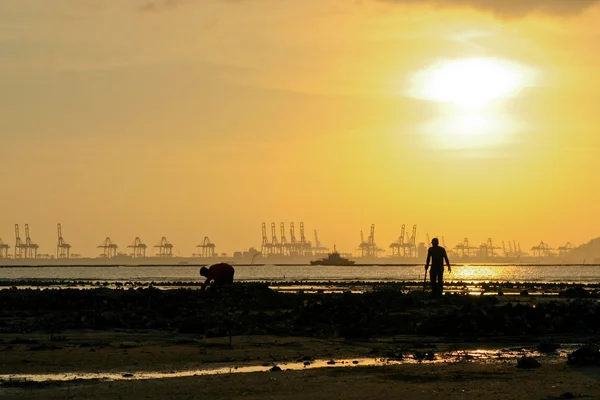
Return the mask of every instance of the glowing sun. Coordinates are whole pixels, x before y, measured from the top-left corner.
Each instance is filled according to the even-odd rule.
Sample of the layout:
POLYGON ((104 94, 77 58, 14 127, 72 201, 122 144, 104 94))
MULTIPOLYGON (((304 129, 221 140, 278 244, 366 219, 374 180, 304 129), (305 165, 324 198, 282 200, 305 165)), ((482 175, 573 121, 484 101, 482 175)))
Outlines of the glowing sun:
POLYGON ((453 104, 465 108, 483 108, 495 100, 512 97, 517 94, 526 84, 528 72, 525 67, 515 63, 491 58, 474 58, 461 60, 446 61, 435 64, 414 74, 411 78, 411 86, 408 93, 413 97, 453 104))

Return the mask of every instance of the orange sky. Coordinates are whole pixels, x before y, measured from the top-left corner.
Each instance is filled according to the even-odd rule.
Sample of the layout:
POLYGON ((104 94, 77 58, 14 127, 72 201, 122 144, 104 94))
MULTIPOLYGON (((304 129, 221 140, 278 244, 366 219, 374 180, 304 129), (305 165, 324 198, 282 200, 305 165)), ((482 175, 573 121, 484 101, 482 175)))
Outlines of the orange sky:
POLYGON ((600 7, 592 0, 473 1, 348 0, 255 1, 199 0, 176 1, 6 0, 0 8, 0 167, 3 189, 0 199, 0 238, 14 246, 14 223, 28 223, 42 253, 54 253, 56 222, 62 223, 64 236, 76 253, 91 256, 99 253, 95 247, 108 235, 123 249, 137 236, 152 246, 165 235, 182 255, 190 255, 207 234, 220 253, 260 246, 260 223, 304 221, 309 239, 316 228, 323 243, 347 253, 357 248, 361 228, 367 234, 371 223, 377 224, 376 241, 384 249, 399 236, 401 224, 418 225, 418 241, 425 241, 425 234, 444 236, 449 248, 467 236, 475 246, 491 237, 494 241, 517 240, 527 249, 543 240, 555 248, 569 241, 577 245, 599 235, 600 218, 593 207, 600 203, 600 190, 596 184, 600 90, 599 67, 600 7), (531 73, 517 93, 476 112, 410 94, 415 77, 437 65, 477 57, 511 63, 531 73), (465 123, 476 113, 476 136, 464 136, 465 123))

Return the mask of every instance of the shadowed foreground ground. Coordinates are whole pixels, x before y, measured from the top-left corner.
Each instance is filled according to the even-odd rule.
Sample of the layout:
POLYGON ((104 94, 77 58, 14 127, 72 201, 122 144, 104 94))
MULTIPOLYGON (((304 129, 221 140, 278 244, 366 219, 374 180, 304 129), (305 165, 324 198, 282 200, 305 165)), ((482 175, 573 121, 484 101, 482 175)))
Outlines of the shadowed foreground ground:
POLYGON ((221 399, 241 398, 248 399, 378 399, 385 400, 397 398, 414 399, 515 399, 530 400, 574 398, 600 399, 600 384, 585 373, 563 365, 547 365, 535 370, 522 370, 515 368, 514 364, 492 365, 464 364, 444 364, 428 365, 422 364, 388 367, 327 369, 291 372, 274 372, 239 374, 146 381, 83 383, 54 387, 24 389, 0 389, 2 399, 42 399, 55 400, 87 398, 92 399, 221 399))
POLYGON ((448 296, 434 301, 420 293, 403 294, 394 290, 380 290, 363 294, 297 294, 272 292, 265 285, 238 284, 225 293, 200 293, 188 289, 163 291, 154 289, 110 290, 0 290, 0 374, 91 372, 132 373, 131 380, 40 383, 5 381, 0 384, 0 398, 5 399, 188 399, 196 398, 219 399, 239 398, 258 399, 385 399, 402 397, 409 399, 519 399, 600 398, 599 367, 578 367, 567 365, 565 359, 555 356, 541 357, 542 367, 537 369, 519 369, 515 359, 487 363, 463 361, 450 364, 423 363, 377 367, 327 368, 299 371, 285 371, 285 363, 301 360, 351 358, 390 358, 420 352, 440 353, 448 350, 534 346, 540 342, 579 343, 596 339, 600 329, 600 306, 595 300, 552 296, 448 296), (165 371, 243 365, 281 365, 284 371, 148 380, 134 380, 138 371, 165 371))

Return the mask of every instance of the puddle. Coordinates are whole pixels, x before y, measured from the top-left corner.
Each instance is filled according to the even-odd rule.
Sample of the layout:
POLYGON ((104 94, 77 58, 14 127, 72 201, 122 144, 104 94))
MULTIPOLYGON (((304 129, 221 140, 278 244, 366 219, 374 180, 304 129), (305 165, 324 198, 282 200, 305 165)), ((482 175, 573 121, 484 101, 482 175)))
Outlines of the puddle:
POLYGON ((20 387, 25 386, 29 383, 43 383, 81 381, 94 380, 99 381, 134 380, 144 380, 241 373, 267 372, 276 373, 270 370, 276 365, 283 371, 292 371, 322 368, 342 368, 384 366, 425 363, 450 363, 465 362, 494 363, 505 362, 525 356, 536 357, 544 357, 547 361, 563 359, 579 345, 567 345, 550 354, 543 354, 533 349, 519 348, 496 350, 464 350, 448 352, 419 352, 399 354, 391 358, 382 357, 327 360, 317 360, 290 362, 285 362, 260 366, 243 364, 183 370, 159 371, 134 371, 82 373, 28 374, 0 374, 0 386, 11 387, 20 387))

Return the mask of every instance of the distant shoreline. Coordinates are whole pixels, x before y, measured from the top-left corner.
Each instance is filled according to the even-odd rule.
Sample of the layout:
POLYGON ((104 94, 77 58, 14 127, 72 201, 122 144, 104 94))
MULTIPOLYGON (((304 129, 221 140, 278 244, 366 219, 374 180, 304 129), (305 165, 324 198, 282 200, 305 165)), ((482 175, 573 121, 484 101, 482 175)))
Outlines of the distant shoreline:
MULTIPOLYGON (((182 263, 132 264, 121 264, 117 263, 115 264, 17 264, 0 264, 0 268, 46 268, 50 267, 67 268, 81 267, 100 268, 135 267, 180 267, 178 268, 192 267, 196 268, 212 264, 210 263, 192 263, 194 264, 182 263)), ((305 266, 313 268, 320 268, 329 267, 340 268, 347 267, 351 268, 356 267, 373 267, 377 266, 388 267, 408 267, 423 266, 425 263, 367 263, 348 265, 312 265, 304 263, 258 263, 250 264, 244 263, 242 264, 234 263, 230 265, 243 267, 250 266, 305 266)), ((470 266, 493 266, 500 267, 504 266, 531 267, 561 266, 566 267, 576 267, 580 266, 593 267, 600 267, 600 263, 583 264, 581 263, 497 263, 475 262, 473 263, 458 263, 452 264, 452 267, 470 266)))

